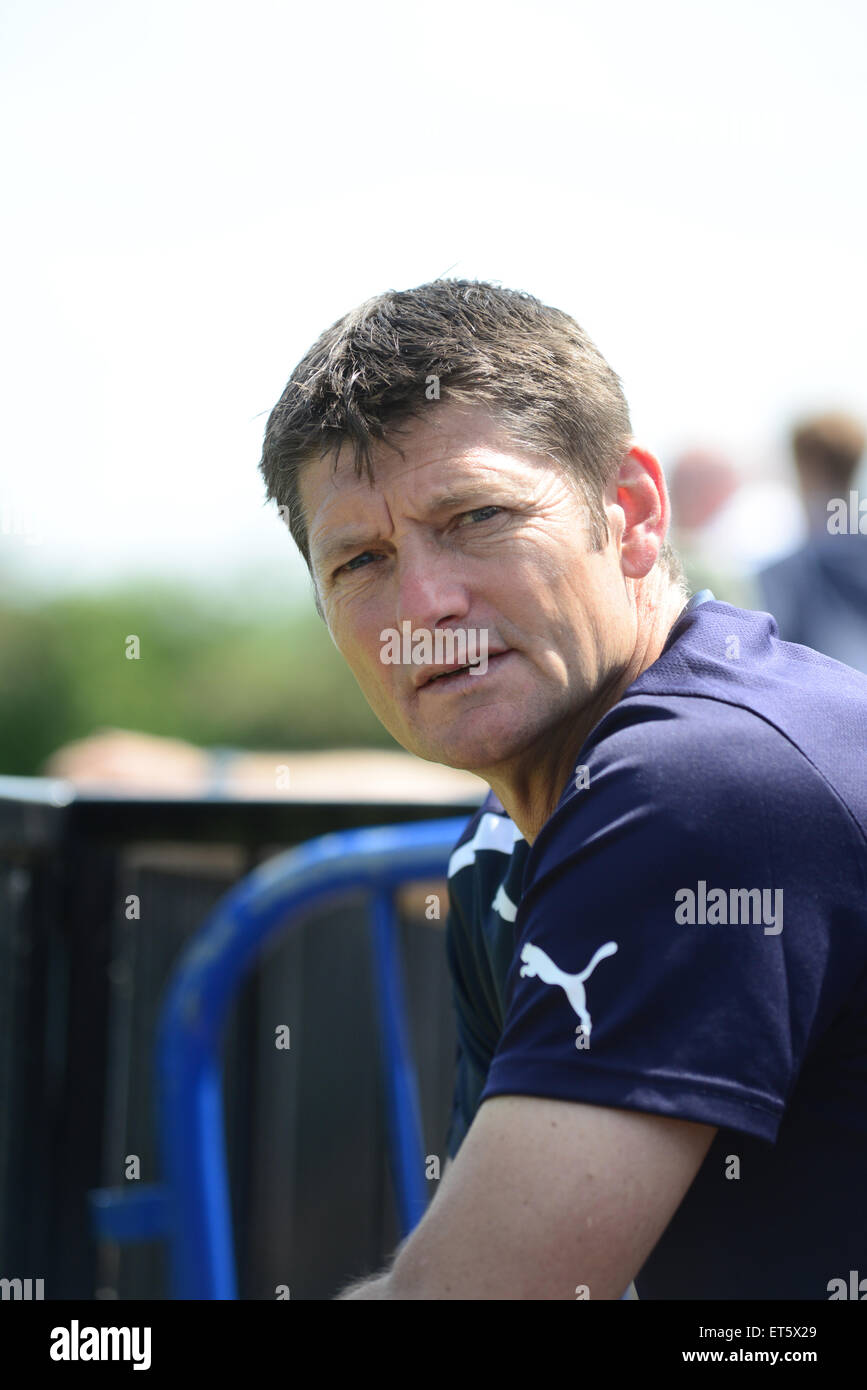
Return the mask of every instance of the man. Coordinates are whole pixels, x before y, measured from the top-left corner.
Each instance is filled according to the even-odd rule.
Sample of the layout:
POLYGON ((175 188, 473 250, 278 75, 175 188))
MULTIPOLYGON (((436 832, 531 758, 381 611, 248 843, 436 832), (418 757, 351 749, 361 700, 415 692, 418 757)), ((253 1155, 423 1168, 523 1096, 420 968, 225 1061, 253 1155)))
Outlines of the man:
POLYGON ((808 539, 798 549, 758 573, 762 604, 774 615, 781 636, 788 641, 809 646, 867 673, 867 503, 855 489, 858 466, 864 450, 865 432, 859 421, 842 413, 832 412, 802 420, 791 431, 790 444, 808 525, 808 539))
POLYGON ((639 1298, 827 1297, 852 1268, 867 1274, 867 787, 867 680, 842 665, 778 640, 772 619, 697 595, 687 604, 676 556, 665 543, 669 505, 660 462, 635 440, 618 378, 571 318, 529 296, 483 283, 441 281, 371 300, 330 328, 300 361, 267 425, 261 470, 311 570, 317 606, 373 709, 402 746, 425 758, 478 773, 492 789, 451 856, 448 940, 460 1040, 449 1166, 434 1200, 387 1270, 342 1297, 397 1299, 618 1299, 635 1279, 639 1298), (486 637, 485 661, 387 659, 387 636, 405 625, 420 637, 447 631, 486 637))

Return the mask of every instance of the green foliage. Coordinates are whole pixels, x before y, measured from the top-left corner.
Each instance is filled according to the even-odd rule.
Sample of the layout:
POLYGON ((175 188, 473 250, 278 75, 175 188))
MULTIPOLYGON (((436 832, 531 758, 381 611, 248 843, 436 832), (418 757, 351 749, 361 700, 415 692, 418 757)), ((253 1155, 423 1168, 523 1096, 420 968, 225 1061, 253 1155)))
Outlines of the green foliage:
POLYGON ((251 593, 232 603, 165 585, 138 585, 96 594, 80 594, 37 601, 17 599, 0 606, 0 773, 37 775, 44 759, 59 746, 108 726, 185 739, 200 745, 226 745, 254 750, 309 749, 346 746, 397 747, 370 710, 311 603, 304 609, 251 593), (140 660, 126 659, 126 639, 135 634, 140 640, 140 660))

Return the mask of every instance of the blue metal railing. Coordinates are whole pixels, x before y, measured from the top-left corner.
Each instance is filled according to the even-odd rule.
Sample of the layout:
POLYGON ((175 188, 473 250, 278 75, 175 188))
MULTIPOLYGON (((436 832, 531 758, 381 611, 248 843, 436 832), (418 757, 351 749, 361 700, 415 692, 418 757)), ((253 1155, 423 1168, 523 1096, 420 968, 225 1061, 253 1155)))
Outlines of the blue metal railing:
POLYGON ((273 859, 253 871, 220 900, 182 956, 165 992, 155 1052, 157 1122, 163 1177, 162 1183, 90 1192, 92 1226, 97 1237, 119 1242, 165 1239, 170 1245, 172 1294, 175 1299, 237 1299, 237 1288, 222 1106, 220 1043, 230 1008, 246 973, 269 940, 298 922, 301 913, 362 888, 370 893, 372 940, 384 1068, 389 1155, 402 1238, 409 1234, 425 1212, 427 1196, 417 1074, 410 1048, 393 898, 394 890, 403 883, 444 876, 451 849, 467 823, 461 818, 328 834, 273 859))
POLYGON ((450 851, 466 824, 467 817, 329 834, 277 857, 258 867, 220 900, 180 960, 166 991, 158 1029, 155 1063, 158 1132, 163 1182, 134 1189, 101 1189, 90 1194, 93 1227, 98 1237, 119 1241, 166 1239, 170 1245, 172 1296, 177 1299, 236 1299, 237 1288, 223 1124, 220 1043, 230 1008, 245 975, 269 940, 290 925, 288 918, 362 888, 371 897, 374 962, 385 1075, 389 1152, 402 1237, 408 1235, 425 1211, 427 1197, 417 1075, 410 1049, 393 902, 394 890, 404 882, 444 876, 450 851))

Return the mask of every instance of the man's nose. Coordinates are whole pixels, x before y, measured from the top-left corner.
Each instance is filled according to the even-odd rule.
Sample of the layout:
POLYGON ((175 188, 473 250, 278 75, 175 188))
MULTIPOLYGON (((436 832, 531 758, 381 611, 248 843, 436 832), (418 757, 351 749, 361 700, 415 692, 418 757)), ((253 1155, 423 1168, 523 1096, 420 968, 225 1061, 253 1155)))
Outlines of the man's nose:
POLYGON ((470 593, 458 557, 430 542, 425 543, 416 538, 402 549, 397 562, 396 626, 407 620, 412 623, 413 629, 424 628, 431 630, 444 623, 462 621, 470 610, 470 593))

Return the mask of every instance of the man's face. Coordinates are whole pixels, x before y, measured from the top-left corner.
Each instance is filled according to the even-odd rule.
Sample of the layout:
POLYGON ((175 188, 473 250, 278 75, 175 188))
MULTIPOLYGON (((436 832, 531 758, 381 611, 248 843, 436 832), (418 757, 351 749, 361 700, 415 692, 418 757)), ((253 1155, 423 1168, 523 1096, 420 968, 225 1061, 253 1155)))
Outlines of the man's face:
POLYGON ((601 704, 629 660, 635 642, 635 617, 629 602, 616 541, 623 517, 616 505, 608 508, 614 534, 602 552, 590 551, 588 509, 559 467, 509 446, 486 410, 436 405, 399 436, 405 457, 382 445, 373 452, 375 484, 356 476, 347 447, 334 474, 331 456, 310 462, 301 473, 299 490, 308 525, 312 570, 329 630, 377 717, 404 748, 426 759, 486 775, 505 776, 555 748, 560 755, 575 740, 576 716, 601 704), (413 630, 477 630, 487 634, 487 671, 428 680, 441 665, 394 664, 382 659, 385 630, 401 631, 407 621, 413 630))

